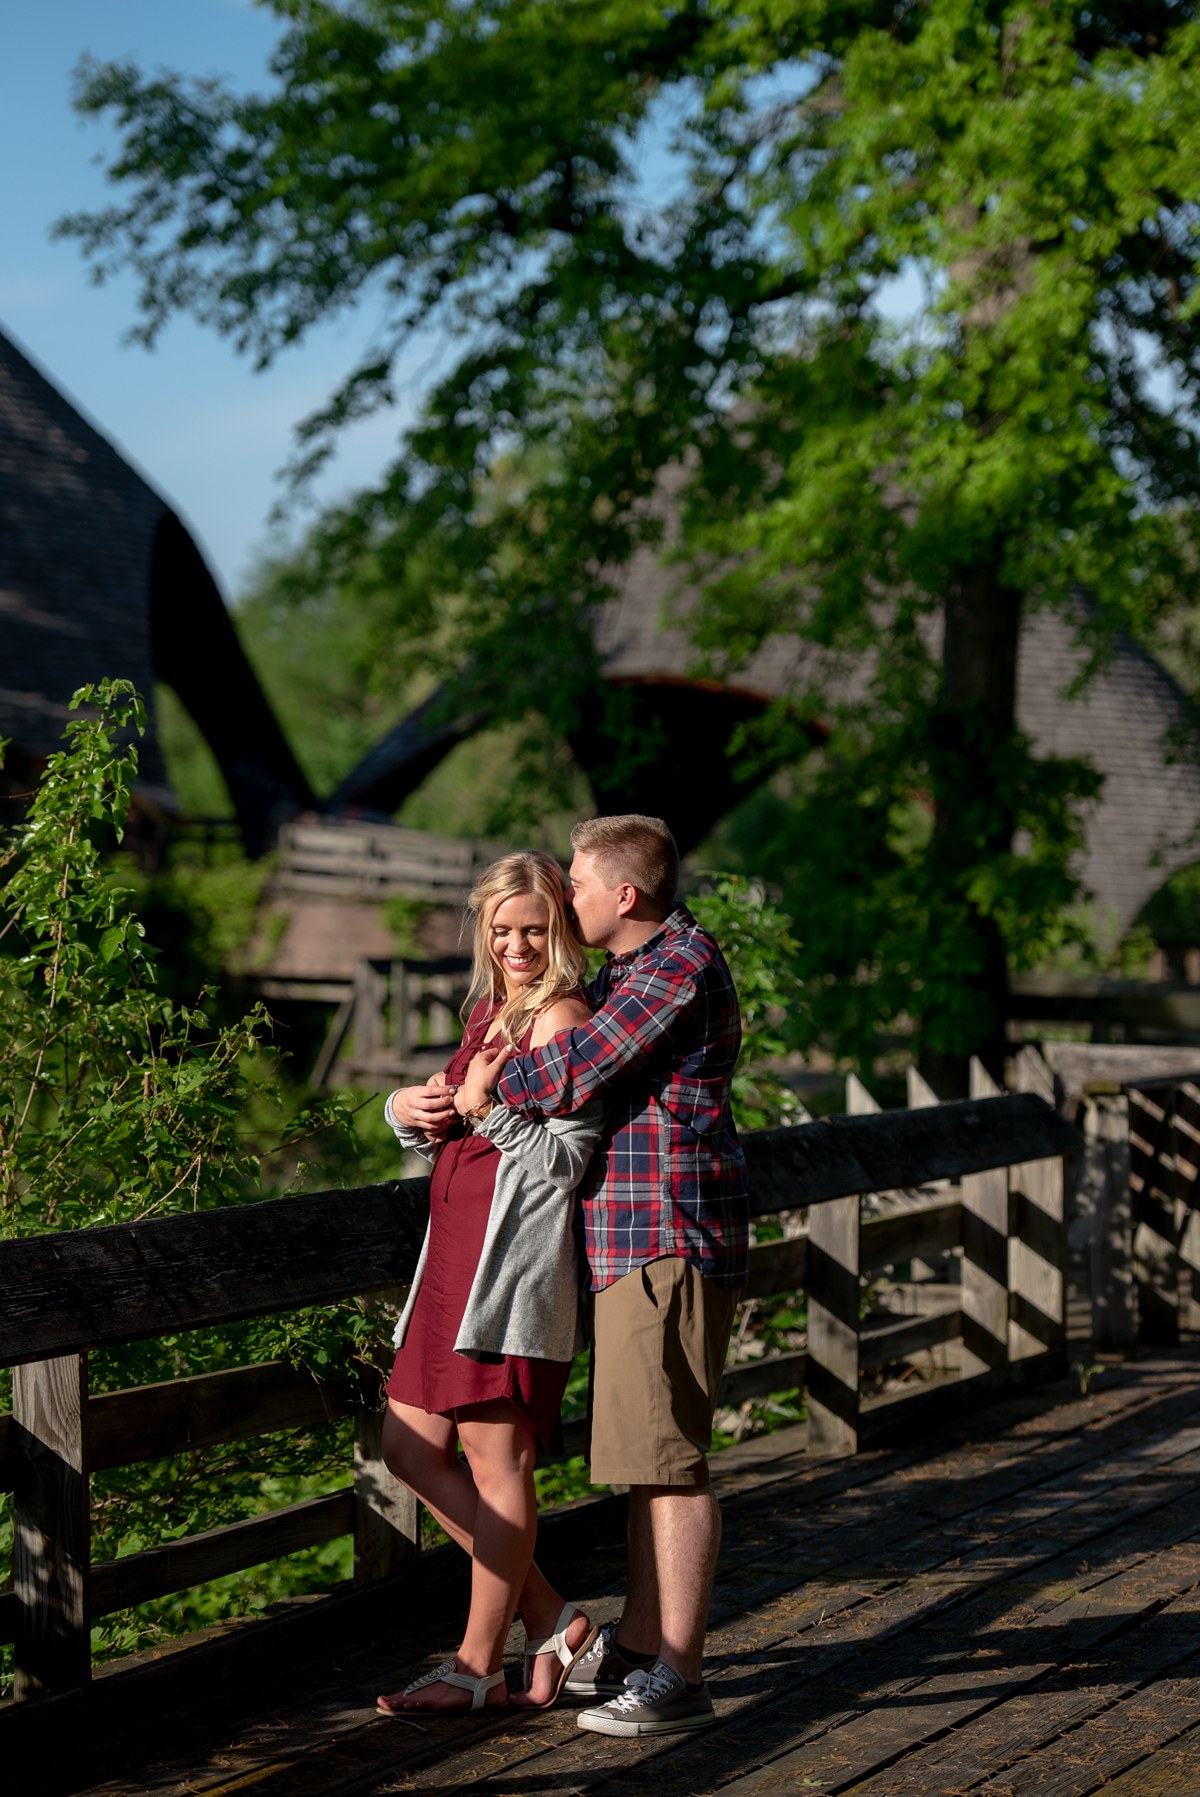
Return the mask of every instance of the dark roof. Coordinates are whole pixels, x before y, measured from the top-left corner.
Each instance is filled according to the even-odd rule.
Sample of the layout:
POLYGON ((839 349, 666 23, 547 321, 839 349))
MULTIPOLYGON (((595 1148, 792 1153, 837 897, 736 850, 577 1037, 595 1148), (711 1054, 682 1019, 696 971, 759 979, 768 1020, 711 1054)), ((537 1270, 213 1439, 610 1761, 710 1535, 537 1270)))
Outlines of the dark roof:
POLYGON ((141 747, 141 785, 166 791, 166 776, 154 723, 154 679, 171 683, 215 751, 250 848, 261 846, 274 818, 312 803, 312 797, 244 655, 211 574, 191 538, 167 503, 10 339, 0 333, 0 734, 35 762, 57 748, 73 691, 107 676, 131 679, 149 704, 151 725, 141 747))

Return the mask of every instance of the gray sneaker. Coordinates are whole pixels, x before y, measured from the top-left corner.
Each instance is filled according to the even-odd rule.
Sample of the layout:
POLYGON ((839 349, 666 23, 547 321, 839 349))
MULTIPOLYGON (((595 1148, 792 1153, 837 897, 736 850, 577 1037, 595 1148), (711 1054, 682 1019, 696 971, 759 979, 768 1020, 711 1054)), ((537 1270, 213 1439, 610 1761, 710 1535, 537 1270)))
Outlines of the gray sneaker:
POLYGON ((649 1662, 636 1662, 626 1656, 616 1641, 618 1624, 614 1622, 601 1626, 586 1649, 574 1663, 565 1680, 564 1695, 582 1698, 618 1696, 624 1691, 626 1678, 636 1670, 647 1670, 649 1662))
POLYGON ((577 1718, 579 1728, 614 1736, 642 1736, 699 1729, 712 1725, 717 1720, 707 1686, 691 1692, 679 1673, 660 1659, 647 1669, 635 1669, 628 1677, 622 1694, 601 1706, 582 1711, 577 1718))

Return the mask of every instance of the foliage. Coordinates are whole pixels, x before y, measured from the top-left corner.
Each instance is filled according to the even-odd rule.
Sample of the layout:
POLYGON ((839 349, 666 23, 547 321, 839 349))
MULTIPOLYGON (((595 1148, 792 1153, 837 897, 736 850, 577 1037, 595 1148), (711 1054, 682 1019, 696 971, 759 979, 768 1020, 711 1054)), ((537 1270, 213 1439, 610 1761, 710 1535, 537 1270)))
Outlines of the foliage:
POLYGON ((415 327, 443 329, 452 360, 382 483, 331 517, 313 551, 317 566, 367 569, 359 598, 461 674, 461 697, 568 734, 582 702, 607 706, 614 754, 654 756, 656 744, 624 740, 620 695, 598 687, 589 613, 636 545, 663 539, 662 470, 685 462, 679 567, 709 576, 698 644, 715 669, 729 668, 780 628, 804 637, 789 719, 828 738, 810 812, 838 852, 820 879, 853 929, 827 970, 826 1019, 846 1042, 904 1011, 939 1053, 995 1036, 997 974, 1035 955, 1076 893, 1069 855, 1094 778, 1078 766, 1039 759, 1012 725, 1021 613, 1044 603, 1068 607, 1091 651, 1180 601, 1196 559, 1200 289, 1196 281, 1200 20, 1188 0, 1115 0, 1111 5, 817 0, 461 0, 272 0, 286 24, 265 96, 118 65, 83 66, 80 108, 115 113, 125 137, 111 172, 126 191, 107 212, 65 221, 102 274, 130 265, 141 279, 141 336, 188 308, 264 364, 325 317, 369 295, 381 318, 369 350, 298 436, 298 472, 319 463, 342 425, 392 400, 401 357, 415 327), (896 842, 914 799, 928 807, 934 827, 896 842))
POLYGON ((779 1062, 812 1035, 806 1026, 807 994, 799 974, 800 944, 793 938, 789 919, 767 898, 762 886, 735 875, 721 874, 705 882, 701 894, 688 902, 695 916, 719 941, 737 987, 742 1021, 742 1050, 733 1084, 733 1108, 739 1128, 752 1129, 800 1121, 802 1111, 798 1101, 781 1076, 779 1062))
MULTIPOLYGON (((0 1236, 140 1219, 164 1212, 236 1203, 259 1194, 263 1183, 297 1185, 309 1171, 316 1144, 349 1143, 353 1133, 345 1100, 301 1102, 288 1115, 281 1108, 283 1082, 261 1009, 233 1022, 218 1023, 210 991, 188 1001, 169 990, 158 955, 105 855, 121 837, 138 760, 134 736, 145 714, 129 684, 115 681, 80 690, 63 749, 51 757, 24 819, 4 844, 0 992, 7 1027, 0 1041, 0 1236)), ((113 1472, 97 1482, 94 1549, 98 1558, 131 1551, 164 1532, 186 1534, 345 1481, 346 1442, 328 1428, 234 1453, 222 1451, 113 1472)), ((89 1388, 100 1392, 283 1356, 325 1380, 351 1381, 376 1352, 382 1324, 369 1307, 349 1304, 142 1343, 90 1356, 89 1388)), ((222 1595, 195 1591, 102 1624, 102 1646, 123 1648, 155 1640, 168 1619, 190 1626, 217 1615, 222 1595)), ((257 1575, 257 1590, 281 1593, 303 1578, 337 1576, 327 1554, 257 1575)), ((0 1553, 8 1550, 12 1529, 0 1523, 0 1553)), ((10 1377, 0 1374, 0 1407, 9 1398, 10 1377)), ((219 940, 215 918, 209 917, 207 945, 219 940)))

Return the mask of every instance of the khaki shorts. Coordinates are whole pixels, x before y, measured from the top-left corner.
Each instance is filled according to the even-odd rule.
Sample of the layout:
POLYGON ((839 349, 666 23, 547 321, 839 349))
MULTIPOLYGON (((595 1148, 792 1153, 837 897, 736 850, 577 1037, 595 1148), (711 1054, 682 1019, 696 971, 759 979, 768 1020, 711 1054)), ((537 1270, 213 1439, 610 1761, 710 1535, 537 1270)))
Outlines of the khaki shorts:
POLYGON ((630 1485, 705 1486, 709 1474, 705 1457, 711 1444, 713 1414, 738 1296, 704 1278, 694 1266, 678 1257, 665 1257, 636 1269, 594 1295, 589 1458, 593 1483, 630 1485))

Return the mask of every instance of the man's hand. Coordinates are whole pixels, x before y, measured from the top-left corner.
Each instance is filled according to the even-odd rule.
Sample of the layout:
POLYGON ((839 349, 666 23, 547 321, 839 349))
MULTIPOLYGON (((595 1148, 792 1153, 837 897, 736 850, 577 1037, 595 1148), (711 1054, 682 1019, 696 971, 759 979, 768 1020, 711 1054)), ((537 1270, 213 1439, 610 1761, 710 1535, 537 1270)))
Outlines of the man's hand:
POLYGON ((493 1095, 506 1062, 519 1051, 498 1035, 483 1045, 470 1062, 465 1078, 454 1095, 455 1107, 461 1116, 477 1108, 493 1095))
POLYGON ((447 1134, 454 1119, 454 1090, 446 1086, 443 1073, 439 1072, 423 1085, 398 1089, 391 1094, 390 1103, 392 1114, 397 1121, 407 1126, 421 1130, 431 1142, 442 1141, 447 1134))

